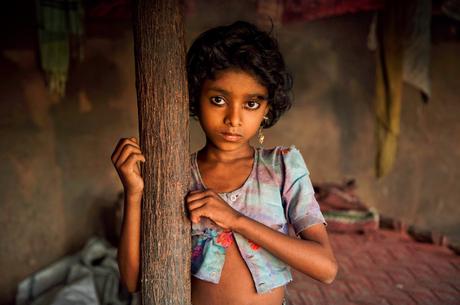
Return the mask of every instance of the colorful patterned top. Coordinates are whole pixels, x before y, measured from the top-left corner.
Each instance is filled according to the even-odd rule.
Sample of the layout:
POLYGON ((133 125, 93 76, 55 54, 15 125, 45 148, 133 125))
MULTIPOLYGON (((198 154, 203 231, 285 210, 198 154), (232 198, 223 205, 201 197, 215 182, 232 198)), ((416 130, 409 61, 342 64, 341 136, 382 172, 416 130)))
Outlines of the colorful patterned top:
MULTIPOLYGON (((320 223, 326 223, 320 211, 309 176, 309 172, 300 153, 294 146, 288 147, 277 146, 271 149, 255 148, 253 166, 250 175, 241 187, 231 192, 219 193, 220 197, 227 202, 230 206, 244 215, 285 234, 288 234, 288 223, 292 224, 296 234, 312 225, 320 223)), ((268 292, 277 287, 287 284, 292 278, 289 266, 258 245, 235 232, 227 232, 203 216, 200 222, 192 225, 192 275, 200 279, 214 283, 219 282, 225 259, 226 248, 233 242, 232 233, 241 254, 251 273, 257 292, 262 293, 268 292)), ((191 154, 192 183, 191 190, 202 190, 206 189, 200 174, 197 161, 197 152, 191 154)))

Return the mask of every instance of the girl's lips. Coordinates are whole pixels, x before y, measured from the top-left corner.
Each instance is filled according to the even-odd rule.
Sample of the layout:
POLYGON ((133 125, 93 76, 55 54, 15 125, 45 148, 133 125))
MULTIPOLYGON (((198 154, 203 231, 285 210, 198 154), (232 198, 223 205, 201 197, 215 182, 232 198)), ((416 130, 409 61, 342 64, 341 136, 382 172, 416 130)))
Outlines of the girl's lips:
POLYGON ((241 135, 235 134, 225 133, 221 133, 221 134, 225 140, 232 142, 236 142, 239 141, 242 137, 241 135))

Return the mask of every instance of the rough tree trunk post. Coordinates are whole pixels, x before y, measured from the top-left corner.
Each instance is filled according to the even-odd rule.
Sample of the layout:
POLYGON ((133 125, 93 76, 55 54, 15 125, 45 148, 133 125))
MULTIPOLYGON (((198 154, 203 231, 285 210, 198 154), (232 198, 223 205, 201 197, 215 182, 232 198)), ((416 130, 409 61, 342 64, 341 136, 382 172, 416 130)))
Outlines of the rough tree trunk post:
POLYGON ((188 99, 185 66, 185 47, 182 9, 179 0, 136 0, 133 7, 134 42, 140 141, 146 160, 142 168, 145 185, 142 207, 141 246, 141 296, 143 305, 191 305, 190 288, 190 223, 185 214, 184 199, 188 188, 190 171, 189 164, 189 142, 188 99))

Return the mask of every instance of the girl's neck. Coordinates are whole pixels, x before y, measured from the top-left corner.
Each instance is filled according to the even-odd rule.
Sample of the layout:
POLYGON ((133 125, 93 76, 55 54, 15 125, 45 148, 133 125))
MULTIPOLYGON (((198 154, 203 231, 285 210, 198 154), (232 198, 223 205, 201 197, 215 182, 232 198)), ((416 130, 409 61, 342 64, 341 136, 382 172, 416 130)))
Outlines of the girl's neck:
POLYGON ((243 145, 232 150, 223 150, 215 146, 211 142, 207 141, 206 145, 199 151, 199 153, 203 159, 209 162, 229 163, 234 161, 240 159, 251 157, 254 155, 254 148, 249 145, 247 142, 246 145, 243 145))

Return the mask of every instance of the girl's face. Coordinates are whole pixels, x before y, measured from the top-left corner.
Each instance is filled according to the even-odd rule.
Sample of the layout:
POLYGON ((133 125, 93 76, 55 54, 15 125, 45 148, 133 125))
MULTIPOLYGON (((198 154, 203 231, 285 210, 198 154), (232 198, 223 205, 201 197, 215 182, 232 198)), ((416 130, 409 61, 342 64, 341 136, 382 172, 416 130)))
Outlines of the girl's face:
POLYGON ((223 150, 232 150, 243 145, 248 145, 249 140, 256 134, 263 120, 264 115, 268 114, 268 92, 266 87, 262 85, 251 75, 241 70, 225 70, 217 74, 215 80, 209 79, 204 82, 201 93, 199 119, 208 141, 210 141, 217 147, 223 150))

